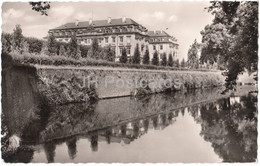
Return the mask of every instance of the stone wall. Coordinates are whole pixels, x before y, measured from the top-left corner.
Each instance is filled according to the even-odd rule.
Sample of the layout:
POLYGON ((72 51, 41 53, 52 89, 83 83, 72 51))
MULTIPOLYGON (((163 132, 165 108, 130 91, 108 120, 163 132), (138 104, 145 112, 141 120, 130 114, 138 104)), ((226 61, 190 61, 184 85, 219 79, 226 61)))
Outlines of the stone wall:
POLYGON ((37 86, 40 93, 45 96, 49 103, 55 104, 59 104, 75 102, 81 102, 88 101, 92 99, 99 99, 116 97, 134 95, 143 95, 168 91, 185 90, 219 86, 224 85, 224 78, 219 71, 207 71, 209 72, 201 71, 159 71, 151 70, 129 69, 119 68, 97 67, 64 67, 46 66, 34 65, 37 73, 38 81, 37 86))

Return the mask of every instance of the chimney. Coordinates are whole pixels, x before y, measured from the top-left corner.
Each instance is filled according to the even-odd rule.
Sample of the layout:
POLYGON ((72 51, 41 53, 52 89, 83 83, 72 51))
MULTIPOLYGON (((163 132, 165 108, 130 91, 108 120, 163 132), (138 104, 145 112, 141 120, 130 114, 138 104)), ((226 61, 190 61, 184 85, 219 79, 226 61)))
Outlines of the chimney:
POLYGON ((122 23, 126 23, 126 17, 124 15, 122 18, 122 23))
POLYGON ((76 20, 75 25, 76 26, 78 26, 79 22, 79 20, 76 20))
POLYGON ((111 17, 108 17, 108 22, 107 20, 108 24, 111 24, 111 17))
POLYGON ((89 20, 89 25, 92 25, 93 23, 93 21, 91 17, 89 20))

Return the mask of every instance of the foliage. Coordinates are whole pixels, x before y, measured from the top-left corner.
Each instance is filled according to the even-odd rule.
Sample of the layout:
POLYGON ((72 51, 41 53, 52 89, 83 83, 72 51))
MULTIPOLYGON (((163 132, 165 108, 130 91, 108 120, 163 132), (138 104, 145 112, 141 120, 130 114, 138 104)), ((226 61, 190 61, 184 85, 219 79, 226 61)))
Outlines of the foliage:
POLYGON ((179 59, 176 59, 174 62, 174 66, 177 68, 181 67, 180 66, 179 59))
POLYGON ((4 33, 3 32, 1 36, 2 48, 2 52, 6 52, 8 53, 12 51, 12 50, 13 35, 12 34, 4 33))
POLYGON ((168 66, 171 66, 172 67, 174 63, 173 59, 172 54, 169 54, 168 59, 168 66))
POLYGON ((15 29, 13 31, 13 49, 19 51, 21 51, 22 47, 22 43, 23 39, 22 30, 20 25, 16 25, 15 29))
POLYGON ((180 65, 182 68, 186 67, 186 64, 184 58, 183 58, 180 65))
POLYGON ((119 61, 122 63, 127 63, 127 55, 126 50, 124 47, 122 50, 122 55, 120 57, 119 61))
POLYGON ((75 58, 76 60, 77 55, 78 47, 76 35, 73 35, 72 34, 71 39, 69 43, 68 50, 69 48, 68 54, 69 56, 75 58))
POLYGON ((56 55, 57 53, 57 44, 54 36, 53 35, 49 35, 48 38, 46 48, 47 46, 47 52, 48 50, 47 54, 50 56, 56 55))
POLYGON ((143 64, 149 64, 150 63, 150 59, 149 50, 147 47, 144 55, 143 58, 143 64))
POLYGON ((110 48, 112 47, 105 48, 106 52, 105 50, 106 53, 105 56, 105 60, 112 62, 116 61, 115 60, 115 52, 110 48))
POLYGON ((60 56, 64 56, 67 57, 67 53, 64 46, 62 45, 61 45, 59 50, 59 54, 60 56))
POLYGON ((50 3, 52 2, 48 2, 44 1, 45 2, 38 1, 40 2, 30 2, 28 3, 32 6, 32 10, 36 10, 34 11, 39 12, 42 14, 40 15, 44 15, 48 16, 47 12, 50 8, 50 3))
POLYGON ((159 64, 159 60, 158 53, 156 50, 153 55, 152 62, 152 64, 158 66, 159 64))
POLYGON ((199 66, 199 60, 198 56, 199 48, 200 47, 195 38, 194 42, 190 47, 188 51, 188 63, 189 67, 195 69, 193 68, 198 68, 199 66))
POLYGON ((162 58, 161 64, 162 66, 166 66, 167 64, 167 60, 166 53, 163 53, 162 58))
POLYGON ((237 76, 241 73, 246 69, 250 72, 257 71, 257 67, 258 55, 257 57, 258 47, 257 43, 258 35, 258 2, 211 2, 211 6, 207 8, 214 16, 213 23, 205 27, 204 31, 201 32, 202 36, 202 50, 201 61, 204 62, 208 60, 212 63, 217 62, 219 66, 225 68, 227 71, 226 76, 227 74, 226 85, 227 89, 232 89, 236 83, 237 76))
POLYGON ((134 55, 132 61, 133 64, 140 64, 140 55, 139 44, 137 44, 135 48, 134 55))
POLYGON ((25 38, 25 40, 29 45, 29 52, 32 53, 40 53, 42 49, 43 45, 43 41, 35 38, 29 37, 31 38, 25 38))

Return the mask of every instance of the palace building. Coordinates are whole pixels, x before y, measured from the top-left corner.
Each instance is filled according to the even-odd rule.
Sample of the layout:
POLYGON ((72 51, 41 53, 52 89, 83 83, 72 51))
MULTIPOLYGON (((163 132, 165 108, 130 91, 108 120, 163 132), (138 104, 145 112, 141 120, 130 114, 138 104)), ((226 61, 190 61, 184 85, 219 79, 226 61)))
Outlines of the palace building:
POLYGON ((175 48, 177 44, 171 41, 172 37, 163 31, 164 33, 160 35, 156 33, 154 34, 150 32, 143 26, 139 24, 133 20, 129 18, 123 17, 119 19, 111 19, 110 17, 106 20, 95 20, 89 19, 89 21, 80 22, 78 21, 71 23, 67 23, 63 25, 53 29, 48 30, 49 35, 53 35, 57 41, 64 42, 69 42, 72 35, 76 35, 79 44, 84 45, 91 45, 93 39, 97 38, 100 46, 103 47, 110 46, 112 50, 114 50, 116 57, 117 61, 121 55, 123 47, 125 47, 127 52, 127 56, 133 56, 136 45, 139 44, 139 47, 141 55, 142 56, 147 48, 149 48, 150 54, 150 59, 152 58, 154 49, 153 50, 154 45, 159 53, 166 51, 167 56, 170 53, 175 53, 173 48, 175 48), (163 49, 160 49, 162 44, 163 49))
POLYGON ((177 41, 174 37, 169 35, 169 34, 164 31, 160 30, 162 31, 148 31, 149 39, 149 52, 151 57, 152 57, 154 52, 157 51, 160 58, 159 57, 160 61, 162 58, 162 54, 165 53, 166 53, 168 59, 168 55, 170 54, 174 57, 172 58, 175 59, 177 58, 177 54, 178 46, 177 41))

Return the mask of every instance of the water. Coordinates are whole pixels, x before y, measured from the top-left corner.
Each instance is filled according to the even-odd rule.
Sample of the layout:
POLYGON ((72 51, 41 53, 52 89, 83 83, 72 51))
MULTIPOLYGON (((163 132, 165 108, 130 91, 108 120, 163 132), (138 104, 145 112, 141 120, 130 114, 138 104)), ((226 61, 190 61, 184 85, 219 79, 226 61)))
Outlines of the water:
MULTIPOLYGON (((22 139, 19 147, 13 152, 8 152, 2 156, 6 162, 20 162, 45 163, 49 162, 68 163, 78 163, 101 162, 109 163, 116 162, 128 163, 137 162, 141 163, 152 162, 176 163, 177 162, 190 163, 235 162, 255 162, 257 159, 257 99, 256 94, 242 93, 235 97, 222 96, 220 93, 223 89, 216 88, 184 92, 179 92, 164 94, 158 94, 139 98, 127 97, 102 100, 95 103, 88 103, 70 104, 59 106, 50 106, 39 104, 36 105, 29 102, 21 103, 25 109, 31 107, 25 115, 26 110, 20 110, 16 107, 9 107, 8 112, 5 108, 2 115, 4 132, 6 133, 6 137, 2 140, 2 144, 6 142, 11 136, 15 135, 22 139)), ((19 106, 20 102, 16 102, 15 97, 12 102, 19 106)), ((33 103, 42 103, 36 102, 31 99, 33 103)), ((27 97, 28 93, 22 96, 27 97)))

